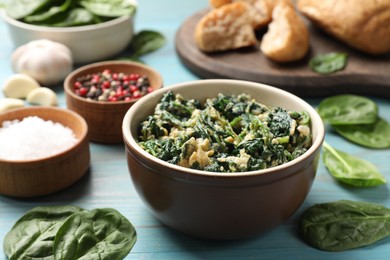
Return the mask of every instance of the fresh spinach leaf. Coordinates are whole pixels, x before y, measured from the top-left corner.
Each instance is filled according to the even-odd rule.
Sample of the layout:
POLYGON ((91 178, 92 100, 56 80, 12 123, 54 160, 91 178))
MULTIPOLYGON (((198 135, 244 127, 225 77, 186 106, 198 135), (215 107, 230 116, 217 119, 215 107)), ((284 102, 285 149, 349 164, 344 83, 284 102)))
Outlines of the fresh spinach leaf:
POLYGON ((100 23, 120 16, 127 15, 131 16, 135 14, 137 6, 136 0, 51 0, 53 1, 45 0, 11 0, 6 6, 7 13, 12 17, 23 22, 44 26, 64 27, 77 26, 100 23))
POLYGON ((385 148, 390 148, 390 124, 385 120, 379 117, 376 122, 372 124, 347 125, 334 125, 333 127, 340 135, 353 142, 360 145, 371 148, 378 148, 376 149, 385 148))
POLYGON ((54 251, 55 259, 62 260, 70 259, 68 260, 78 259, 82 260, 93 259, 107 260, 114 259, 123 259, 130 251, 136 241, 136 231, 130 222, 116 210, 107 208, 105 209, 96 209, 86 212, 82 212, 76 213, 67 219, 58 231, 54 243, 54 251))
POLYGON ((348 54, 344 53, 329 53, 327 54, 321 54, 314 57, 309 61, 309 65, 312 70, 320 74, 328 74, 333 73, 337 71, 343 70, 346 67, 348 59, 348 54))
POLYGON ((79 2, 81 6, 82 6, 92 13, 99 16, 116 17, 127 15, 132 16, 136 12, 136 8, 135 1, 129 0, 80 0, 79 2))
POLYGON ((80 8, 75 8, 66 13, 66 15, 60 21, 56 21, 50 24, 46 24, 44 25, 55 27, 65 27, 78 26, 91 24, 97 22, 95 22, 98 18, 89 12, 88 10, 80 8))
POLYGON ((50 206, 48 207, 36 207, 27 212, 17 221, 9 232, 5 236, 3 244, 4 252, 10 260, 35 259, 53 259, 53 249, 54 239, 59 228, 67 218, 75 213, 83 211, 81 208, 73 206, 50 206))
POLYGON ((50 2, 50 0, 33 0, 35 1, 29 0, 9 0, 7 4, 6 5, 6 11, 9 16, 15 19, 20 19, 32 14, 48 5, 50 2))
POLYGON ((356 95, 345 94, 343 95, 338 95, 327 98, 321 101, 317 109, 322 119, 328 122, 332 125, 340 125, 369 124, 373 123, 377 120, 378 112, 378 108, 375 102, 368 98, 356 95))
POLYGON ((372 203, 342 200, 338 201, 314 205, 306 210, 300 218, 299 227, 299 232, 303 239, 307 243, 312 246, 319 249, 329 251, 342 251, 372 244, 386 237, 390 236, 390 209, 383 206, 372 203))
POLYGON ((131 57, 139 57, 152 52, 164 46, 165 42, 165 37, 160 33, 155 31, 147 30, 143 30, 136 34, 133 39, 131 43, 130 48, 132 50, 132 54, 131 57))
POLYGON ((73 1, 74 0, 66 0, 64 3, 59 6, 53 6, 45 12, 34 15, 29 15, 24 18, 26 22, 31 23, 50 23, 50 20, 56 19, 55 15, 56 16, 69 10, 73 1))
POLYGON ((369 162, 350 155, 334 148, 325 142, 323 144, 324 149, 323 158, 324 164, 332 175, 334 177, 339 181, 353 186, 360 187, 368 187, 380 185, 385 184, 386 180, 384 176, 380 174, 375 166, 369 162))

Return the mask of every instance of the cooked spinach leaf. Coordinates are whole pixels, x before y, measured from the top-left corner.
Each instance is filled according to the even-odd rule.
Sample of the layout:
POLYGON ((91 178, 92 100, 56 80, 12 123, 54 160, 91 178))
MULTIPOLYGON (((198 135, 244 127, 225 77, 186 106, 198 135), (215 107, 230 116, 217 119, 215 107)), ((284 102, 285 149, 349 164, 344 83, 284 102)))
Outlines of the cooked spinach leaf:
POLYGON ((291 117, 285 109, 279 108, 273 108, 271 112, 268 119, 268 126, 270 130, 271 133, 276 137, 278 137, 289 136, 292 122, 292 118, 291 117))
POLYGON ((6 235, 4 239, 3 246, 5 255, 11 260, 38 259, 54 259, 53 254, 53 249, 54 239, 58 230, 66 219, 75 213, 83 211, 81 208, 73 206, 50 206, 48 207, 36 207, 27 212, 16 222, 12 228, 6 235))
POLYGON ((299 233, 307 244, 319 249, 329 251, 342 251, 372 244, 386 237, 390 236, 390 209, 383 206, 372 203, 342 200, 338 201, 314 205, 306 210, 300 218, 299 227, 299 233))
POLYGON ((348 54, 344 53, 329 53, 327 54, 321 54, 314 57, 309 61, 309 65, 312 70, 320 74, 329 74, 342 70, 346 67, 348 60, 348 54))
POLYGON ((333 127, 340 135, 353 142, 360 145, 371 148, 390 148, 390 125, 385 119, 379 118, 372 124, 345 125, 333 125, 333 127))
POLYGON ((214 98, 209 98, 202 105, 199 101, 192 99, 185 99, 179 95, 175 95, 171 90, 163 95, 153 114, 140 124, 139 131, 139 145, 153 156, 168 162, 182 166, 201 170, 217 172, 238 172, 258 170, 279 165, 290 161, 306 152, 311 145, 311 139, 310 118, 306 112, 300 112, 288 111, 282 108, 270 108, 254 100, 250 96, 245 94, 228 96, 221 94, 214 98))
POLYGON ((362 159, 355 157, 334 148, 325 142, 323 144, 324 151, 323 154, 323 160, 325 165, 331 174, 339 181, 353 186, 360 187, 368 187, 380 185, 384 184, 387 182, 384 176, 378 172, 377 168, 371 163, 362 159))
POLYGON ((66 220, 57 232, 54 243, 54 253, 55 259, 62 260, 85 259, 102 259, 100 260, 123 259, 129 253, 136 241, 136 231, 130 222, 116 210, 108 208, 104 209, 94 209, 90 211, 75 213, 66 220))
POLYGON ((332 125, 341 125, 364 124, 369 124, 373 123, 377 120, 378 112, 378 108, 375 102, 368 98, 356 95, 346 94, 342 95, 338 95, 327 98, 321 101, 317 109, 322 119, 326 121, 332 125))

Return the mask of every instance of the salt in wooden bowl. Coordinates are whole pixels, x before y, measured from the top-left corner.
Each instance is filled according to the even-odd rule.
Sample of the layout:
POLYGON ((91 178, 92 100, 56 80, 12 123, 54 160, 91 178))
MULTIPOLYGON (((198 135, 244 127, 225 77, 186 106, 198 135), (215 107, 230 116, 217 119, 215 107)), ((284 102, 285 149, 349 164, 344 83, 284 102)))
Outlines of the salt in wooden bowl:
POLYGON ((84 119, 76 113, 68 110, 54 107, 28 107, 17 109, 2 113, 0 113, 0 126, 5 121, 11 121, 16 119, 20 121, 31 116, 36 116, 46 121, 57 122, 66 127, 70 128, 73 132, 77 140, 75 144, 63 151, 50 156, 39 159, 25 160, 13 160, 0 158, 0 194, 9 196, 25 198, 47 195, 67 188, 73 184, 86 174, 90 165, 90 155, 89 144, 87 138, 88 127, 84 119))

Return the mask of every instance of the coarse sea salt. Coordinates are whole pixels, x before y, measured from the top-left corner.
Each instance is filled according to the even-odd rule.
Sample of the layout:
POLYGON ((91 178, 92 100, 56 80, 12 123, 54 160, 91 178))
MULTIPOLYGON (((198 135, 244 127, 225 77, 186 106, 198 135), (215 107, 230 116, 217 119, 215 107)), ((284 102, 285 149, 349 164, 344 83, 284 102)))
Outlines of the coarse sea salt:
POLYGON ((59 123, 48 120, 46 121, 39 117, 35 116, 30 116, 20 120, 4 121, 0 130, 0 158, 8 160, 33 160, 47 157, 61 153, 76 143, 77 139, 71 129, 59 123))

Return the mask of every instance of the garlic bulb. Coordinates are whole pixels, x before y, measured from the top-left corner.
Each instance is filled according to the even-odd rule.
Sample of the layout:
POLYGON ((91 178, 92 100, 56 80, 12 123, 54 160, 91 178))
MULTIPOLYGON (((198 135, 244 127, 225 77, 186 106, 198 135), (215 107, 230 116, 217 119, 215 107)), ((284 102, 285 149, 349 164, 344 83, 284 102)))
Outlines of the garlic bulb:
POLYGON ((11 58, 13 70, 18 73, 26 74, 32 77, 42 85, 54 85, 61 82, 72 71, 73 65, 72 53, 68 47, 60 43, 44 39, 32 41, 19 47, 14 51, 11 58))

